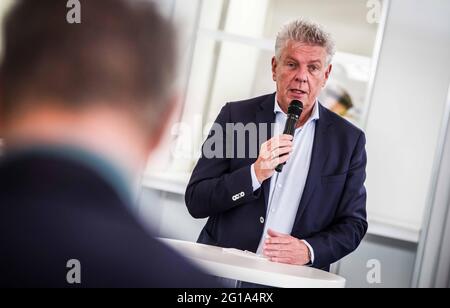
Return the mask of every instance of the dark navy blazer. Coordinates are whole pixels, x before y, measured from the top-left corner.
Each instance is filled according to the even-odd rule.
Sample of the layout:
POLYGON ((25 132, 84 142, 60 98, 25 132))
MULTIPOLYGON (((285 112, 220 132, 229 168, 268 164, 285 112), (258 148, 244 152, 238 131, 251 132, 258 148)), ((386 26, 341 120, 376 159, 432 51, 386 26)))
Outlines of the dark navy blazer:
MULTIPOLYGON (((319 109, 320 117, 316 124, 312 158, 304 192, 301 199, 291 235, 297 238, 307 240, 314 250, 315 256, 313 267, 328 270, 330 265, 356 249, 367 231, 366 210, 365 170, 366 166, 365 137, 363 132, 347 121, 320 105, 319 109)), ((229 247, 256 252, 264 227, 270 187, 270 179, 264 181, 260 189, 253 193, 250 166, 257 160, 248 156, 244 158, 227 158, 226 152, 237 155, 238 143, 237 133, 233 132, 233 138, 224 138, 223 143, 215 146, 223 147, 224 157, 208 159, 203 153, 192 174, 185 196, 186 205, 191 215, 196 218, 209 218, 198 239, 200 243, 225 247, 229 247)), ((216 120, 217 124, 226 129, 226 123, 241 123, 245 125, 252 123, 275 123, 274 105, 275 101, 275 93, 249 100, 225 104, 216 120)), ((268 129, 266 138, 262 137, 258 141, 259 145, 271 138, 272 131, 268 129)), ((207 140, 217 140, 216 132, 212 130, 207 140)), ((246 134, 245 143, 249 144, 250 135, 246 134)), ((250 153, 252 149, 246 148, 246 154, 250 153)))
POLYGON ((129 211, 129 206, 112 185, 91 168, 77 162, 58 155, 39 153, 22 153, 24 154, 4 157, 0 162, 0 287, 185 287, 213 287, 217 285, 212 278, 202 273, 178 254, 152 238, 129 211), (67 267, 67 261, 75 259, 81 262, 81 285, 69 285, 65 277, 73 265, 67 267))

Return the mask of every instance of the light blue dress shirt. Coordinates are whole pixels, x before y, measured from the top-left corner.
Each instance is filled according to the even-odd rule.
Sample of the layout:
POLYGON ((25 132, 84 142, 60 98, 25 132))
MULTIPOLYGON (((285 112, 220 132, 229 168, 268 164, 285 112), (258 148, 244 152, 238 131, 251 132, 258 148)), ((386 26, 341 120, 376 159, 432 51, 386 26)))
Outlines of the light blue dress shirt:
MULTIPOLYGON (((281 173, 275 172, 270 181, 270 186, 269 203, 267 207, 266 220, 264 231, 260 241, 257 253, 262 254, 263 250, 262 248, 269 229, 286 234, 291 234, 294 223, 306 182, 310 165, 316 125, 316 122, 319 118, 319 113, 318 102, 316 102, 311 116, 303 126, 296 129, 294 137, 293 150, 290 158, 284 167, 281 173)), ((275 121, 274 136, 283 134, 284 127, 287 120, 287 116, 280 107, 276 98, 275 101, 274 109, 275 117, 275 121)), ((257 179, 254 167, 252 164, 251 171, 253 190, 255 191, 260 188, 261 184, 257 179)), ((311 258, 311 264, 314 263, 314 250, 308 242, 303 240, 310 252, 311 258)))

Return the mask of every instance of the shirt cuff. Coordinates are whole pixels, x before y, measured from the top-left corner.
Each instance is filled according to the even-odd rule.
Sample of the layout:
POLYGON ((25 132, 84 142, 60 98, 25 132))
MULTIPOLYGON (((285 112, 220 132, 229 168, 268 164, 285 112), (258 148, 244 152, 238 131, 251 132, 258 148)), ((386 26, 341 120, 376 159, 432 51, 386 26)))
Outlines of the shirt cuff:
POLYGON ((257 179, 255 170, 254 165, 253 163, 251 166, 251 175, 252 181, 253 193, 261 187, 261 183, 259 183, 258 179, 257 179))
POLYGON ((312 247, 306 240, 302 240, 303 243, 308 247, 310 254, 310 265, 313 265, 315 256, 314 255, 314 251, 312 247))

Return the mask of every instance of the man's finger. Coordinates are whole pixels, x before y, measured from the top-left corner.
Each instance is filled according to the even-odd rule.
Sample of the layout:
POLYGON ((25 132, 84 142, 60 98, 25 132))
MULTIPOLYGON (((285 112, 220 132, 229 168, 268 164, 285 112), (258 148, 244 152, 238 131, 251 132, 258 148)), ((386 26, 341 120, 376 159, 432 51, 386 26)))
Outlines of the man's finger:
POLYGON ((279 157, 283 155, 284 154, 292 152, 293 148, 290 146, 285 146, 287 147, 279 148, 277 149, 272 152, 275 157, 279 157))
POLYGON ((288 134, 284 134, 280 136, 280 139, 283 140, 293 140, 293 136, 288 134))
POLYGON ((292 246, 288 244, 282 243, 284 244, 275 243, 277 244, 264 244, 263 249, 264 250, 278 250, 283 251, 281 250, 288 251, 292 251, 292 246))
POLYGON ((288 140, 270 140, 266 146, 266 149, 270 151, 274 150, 278 148, 289 146, 292 146, 293 144, 293 142, 288 140))
POLYGON ((271 257, 284 257, 282 258, 292 257, 293 252, 292 251, 282 250, 263 250, 263 254, 266 256, 271 257))
POLYGON ((280 157, 274 158, 271 162, 272 169, 275 169, 279 164, 283 164, 288 161, 291 155, 289 154, 287 154, 280 157))
POLYGON ((271 237, 290 237, 290 235, 278 232, 274 230, 269 228, 267 232, 270 238, 271 237))
POLYGON ((286 237, 274 237, 266 239, 265 243, 266 245, 273 244, 291 244, 292 242, 292 240, 290 238, 286 237))

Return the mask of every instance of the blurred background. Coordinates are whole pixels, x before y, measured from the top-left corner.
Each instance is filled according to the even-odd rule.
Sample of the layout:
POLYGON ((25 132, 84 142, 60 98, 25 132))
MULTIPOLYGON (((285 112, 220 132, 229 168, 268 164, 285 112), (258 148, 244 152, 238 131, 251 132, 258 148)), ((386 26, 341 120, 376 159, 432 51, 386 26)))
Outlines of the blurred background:
MULTIPOLYGON (((358 250, 333 266, 333 271, 346 278, 348 287, 381 287, 450 286, 450 196, 450 135, 448 123, 450 110, 450 0, 339 0, 154 0, 164 14, 173 20, 179 31, 179 71, 177 85, 180 92, 180 107, 173 119, 173 125, 144 174, 136 210, 140 218, 161 237, 195 241, 206 220, 191 219, 184 204, 184 192, 192 170, 200 154, 201 145, 222 106, 227 102, 245 99, 274 92, 270 62, 274 54, 275 36, 282 25, 290 20, 303 17, 324 25, 335 38, 338 51, 333 62, 333 71, 327 87, 319 99, 325 106, 344 117, 366 132, 368 157, 367 178, 369 232, 358 250), (374 283, 367 277, 374 264, 380 264, 381 281, 374 283)), ((0 19, 7 10, 12 0, 0 0, 0 19)))

